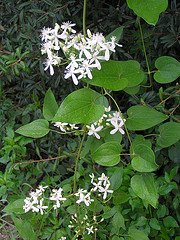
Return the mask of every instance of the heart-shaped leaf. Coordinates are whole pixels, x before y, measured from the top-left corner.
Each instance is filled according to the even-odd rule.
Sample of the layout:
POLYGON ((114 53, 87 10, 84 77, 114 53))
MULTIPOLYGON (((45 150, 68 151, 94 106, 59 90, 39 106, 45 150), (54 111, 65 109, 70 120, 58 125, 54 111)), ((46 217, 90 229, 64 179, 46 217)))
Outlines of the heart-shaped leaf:
POLYGON ((175 58, 167 56, 164 56, 160 57, 156 60, 155 65, 158 70, 154 75, 154 79, 159 83, 163 84, 172 82, 177 79, 180 75, 180 62, 178 62, 175 58))
POLYGON ((67 96, 61 104, 55 116, 52 121, 55 122, 59 122, 74 123, 89 124, 98 120, 101 118, 104 112, 106 107, 108 106, 108 102, 106 98, 102 95, 93 90, 87 88, 83 88, 76 91, 75 91, 67 96))
POLYGON ((93 160, 100 165, 105 166, 113 166, 119 163, 120 159, 120 153, 122 149, 122 146, 116 142, 112 141, 113 142, 108 142, 101 145, 92 155, 93 160))
POLYGON ((151 172, 156 170, 158 166, 155 161, 155 156, 153 151, 148 146, 141 144, 139 144, 134 147, 134 152, 136 155, 132 160, 132 166, 136 171, 143 172, 151 172))
POLYGON ((168 6, 168 0, 127 0, 127 3, 129 7, 130 8, 135 12, 137 16, 141 17, 148 23, 154 25, 157 23, 159 16, 161 12, 165 11, 168 6))
POLYGON ((84 79, 84 81, 92 85, 103 87, 110 90, 118 91, 123 89, 127 87, 132 87, 137 85, 143 81, 145 76, 143 72, 140 68, 140 66, 138 62, 133 60, 125 61, 115 61, 109 60, 111 61, 105 61, 101 63, 101 70, 94 69, 93 72, 93 79, 89 80, 90 79, 84 79))
POLYGON ((157 139, 157 144, 163 148, 168 147, 174 144, 178 141, 180 140, 180 123, 172 122, 167 122, 159 127, 159 130, 160 134, 157 139))

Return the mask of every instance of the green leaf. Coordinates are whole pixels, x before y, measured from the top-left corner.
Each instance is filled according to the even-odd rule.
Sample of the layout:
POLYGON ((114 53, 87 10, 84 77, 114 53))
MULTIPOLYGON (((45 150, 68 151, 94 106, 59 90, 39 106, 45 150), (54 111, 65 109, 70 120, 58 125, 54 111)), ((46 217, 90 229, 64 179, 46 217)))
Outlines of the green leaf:
POLYGON ((174 144, 180 140, 180 123, 172 122, 167 122, 159 127, 159 130, 160 134, 157 139, 157 144, 163 148, 168 147, 174 144))
POLYGON ((158 70, 154 75, 154 79, 159 83, 163 84, 172 82, 177 79, 180 75, 180 62, 178 62, 175 58, 167 56, 164 56, 160 57, 156 60, 155 65, 158 70))
POLYGON ((122 90, 125 92, 129 94, 130 95, 134 95, 138 93, 140 89, 140 87, 138 84, 137 86, 131 87, 127 87, 124 89, 122 90))
POLYGON ((49 128, 49 124, 47 120, 43 119, 40 119, 36 120, 17 129, 16 132, 17 133, 27 137, 38 138, 40 138, 48 134, 50 130, 49 128))
POLYGON ((122 204, 126 202, 130 199, 130 195, 126 192, 125 192, 120 188, 114 192, 113 197, 113 203, 114 205, 118 205, 122 204))
POLYGON ((124 218, 120 212, 118 211, 113 217, 112 221, 113 229, 114 227, 113 232, 114 233, 118 234, 121 227, 122 228, 125 230, 126 229, 125 224, 124 218))
POLYGON ((155 161, 155 156, 153 151, 148 146, 141 144, 134 146, 134 153, 138 156, 133 157, 132 162, 132 166, 136 171, 143 172, 151 172, 156 170, 158 166, 155 161))
POLYGON ((145 130, 154 126, 162 122, 168 118, 168 116, 164 115, 164 114, 153 109, 147 106, 136 105, 129 108, 127 112, 128 116, 129 116, 126 122, 126 126, 127 126, 129 130, 135 130, 133 131, 140 130, 145 130))
POLYGON ((146 233, 137 229, 133 226, 129 228, 128 233, 129 237, 134 240, 149 240, 149 239, 146 233))
POLYGON ((84 81, 92 85, 103 87, 110 90, 118 91, 123 89, 127 87, 132 87, 137 85, 143 81, 144 79, 144 74, 142 70, 140 68, 140 64, 136 61, 132 60, 126 61, 115 61, 111 60, 109 61, 105 61, 101 63, 101 70, 97 70, 97 69, 93 70, 93 79, 89 80, 88 79, 84 79, 84 81))
POLYGON ((55 99, 53 92, 52 93, 51 89, 48 89, 48 90, 45 95, 43 107, 43 115, 46 120, 51 121, 55 115, 58 109, 58 105, 55 99))
POLYGON ((118 43, 121 38, 123 31, 124 27, 122 26, 117 28, 116 29, 106 36, 106 41, 111 41, 112 36, 113 37, 116 37, 116 43, 118 43))
POLYGON ((165 11, 168 6, 168 0, 131 0, 127 0, 127 3, 129 7, 130 8, 140 17, 141 17, 149 24, 154 25, 157 23, 159 16, 161 12, 165 11))
POLYGON ((119 167, 114 167, 113 169, 114 171, 110 179, 111 184, 111 188, 115 191, 116 190, 121 186, 123 177, 123 168, 119 167))
POLYGON ((160 230, 161 228, 159 222, 156 218, 151 218, 149 223, 150 227, 151 227, 156 230, 160 230))
POLYGON ((2 210, 5 212, 9 214, 15 213, 16 214, 24 214, 23 206, 24 204, 24 199, 19 199, 17 200, 16 200, 12 202, 11 202, 2 210))
POLYGON ((100 94, 93 90, 87 88, 83 88, 73 92, 66 97, 60 106, 55 116, 52 121, 54 122, 58 122, 75 123, 89 124, 98 120, 101 118, 104 112, 106 106, 107 107, 108 106, 108 102, 106 98, 100 94))
POLYGON ((154 177, 153 176, 149 174, 150 175, 146 174, 148 175, 136 175, 131 178, 131 187, 136 195, 142 199, 146 204, 150 204, 151 205, 155 208, 156 208, 158 201, 158 196, 157 187, 155 183, 154 177))
POLYGON ((23 220, 19 218, 13 217, 13 220, 16 227, 19 233, 19 234, 23 239, 24 240, 37 240, 37 238, 33 229, 30 223, 25 220, 23 220))
POLYGON ((122 149, 122 146, 119 144, 113 141, 114 142, 108 142, 101 145, 92 155, 93 160, 100 165, 105 166, 113 166, 119 163, 120 159, 120 153, 122 149))
POLYGON ((167 217, 163 219, 164 226, 167 228, 172 228, 179 227, 179 226, 176 220, 171 216, 167 216, 167 217))

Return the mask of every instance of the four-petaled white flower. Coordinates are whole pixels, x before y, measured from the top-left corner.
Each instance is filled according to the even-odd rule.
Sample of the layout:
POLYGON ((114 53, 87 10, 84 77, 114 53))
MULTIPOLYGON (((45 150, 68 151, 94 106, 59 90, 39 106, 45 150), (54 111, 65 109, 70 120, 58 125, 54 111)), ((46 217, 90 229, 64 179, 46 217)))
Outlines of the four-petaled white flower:
POLYGON ((90 128, 88 125, 89 130, 88 133, 88 135, 93 135, 98 139, 100 139, 100 137, 98 133, 96 133, 102 130, 103 126, 98 126, 96 129, 94 125, 95 124, 91 124, 90 128))
POLYGON ((39 205, 37 205, 38 210, 39 210, 41 215, 43 215, 44 211, 44 210, 48 208, 49 207, 44 205, 43 207, 43 203, 44 199, 42 198, 41 200, 40 198, 39 205))
POLYGON ((118 130, 121 134, 125 134, 125 132, 122 128, 126 120, 121 118, 119 111, 118 113, 117 111, 113 113, 113 116, 109 116, 111 117, 105 121, 109 121, 113 126, 114 128, 115 129, 111 130, 110 134, 115 134, 118 130))
POLYGON ((92 201, 93 203, 94 199, 91 199, 90 194, 91 193, 87 193, 87 190, 79 189, 77 193, 74 194, 74 195, 79 197, 79 199, 75 202, 79 204, 79 203, 84 202, 86 206, 89 206, 91 203, 92 201))
POLYGON ((86 227, 86 230, 89 232, 86 234, 91 235, 89 234, 94 233, 93 228, 93 226, 89 227, 86 227))
POLYGON ((114 191, 109 189, 110 185, 110 182, 108 177, 103 173, 101 173, 103 174, 99 177, 97 182, 93 180, 95 179, 94 178, 93 175, 90 175, 91 179, 91 182, 94 187, 90 190, 94 192, 97 191, 102 194, 103 194, 103 199, 105 200, 107 198, 107 194, 110 193, 114 193, 112 192, 114 191))
POLYGON ((99 189, 98 189, 100 193, 103 193, 103 199, 105 200, 107 198, 107 194, 110 193, 114 193, 112 192, 114 191, 109 189, 110 184, 107 184, 105 187, 99 186, 99 189))
POLYGON ((63 189, 61 188, 58 189, 53 189, 49 199, 56 202, 57 203, 53 205, 53 208, 56 209, 60 208, 60 201, 64 201, 67 199, 62 196, 63 189))

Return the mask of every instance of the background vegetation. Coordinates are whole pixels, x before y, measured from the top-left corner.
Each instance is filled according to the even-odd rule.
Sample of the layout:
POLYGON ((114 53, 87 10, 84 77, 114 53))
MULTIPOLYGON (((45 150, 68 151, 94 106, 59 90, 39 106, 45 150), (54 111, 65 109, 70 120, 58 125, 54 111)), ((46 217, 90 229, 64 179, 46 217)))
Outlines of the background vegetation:
MULTIPOLYGON (((64 68, 56 68, 55 75, 50 76, 48 72, 44 72, 43 61, 40 50, 40 32, 43 27, 53 27, 55 23, 59 23, 70 20, 76 23, 76 30, 81 31, 82 25, 83 1, 43 0, 39 1, 33 0, 28 1, 18 0, 4 0, 0 5, 1 18, 0 23, 0 125, 1 132, 0 139, 0 210, 4 209, 7 204, 17 199, 25 197, 29 189, 27 183, 35 188, 42 182, 55 187, 58 183, 73 175, 73 161, 69 153, 75 152, 77 147, 77 137, 61 136, 52 133, 42 139, 33 140, 14 133, 17 128, 43 116, 42 110, 44 95, 50 86, 58 102, 62 101, 66 96, 77 88, 71 82, 64 79, 64 68), (43 159, 55 158, 64 155, 64 161, 55 160, 45 162, 43 159)), ((87 27, 94 32, 102 32, 107 35, 119 26, 123 26, 123 32, 120 43, 124 46, 113 54, 112 59, 119 60, 137 60, 145 71, 148 71, 145 59, 145 48, 150 70, 154 70, 155 60, 160 56, 171 56, 179 60, 180 44, 180 3, 175 0, 170 0, 167 10, 161 14, 158 23, 154 26, 148 24, 141 18, 141 25, 138 24, 138 18, 128 6, 125 0, 120 1, 92 0, 87 3, 87 27)), ((180 176, 178 172, 178 166, 180 162, 179 141, 172 146, 160 150, 156 149, 157 161, 159 167, 156 175, 162 185, 158 209, 152 210, 147 210, 152 219, 150 224, 152 228, 150 239, 180 239, 180 234, 177 227, 180 220, 179 202, 180 198, 178 187, 180 176)), ((135 104, 145 104, 149 106, 157 106, 164 113, 170 115, 177 123, 179 114, 178 106, 179 102, 179 85, 175 82, 162 85, 154 82, 152 86, 146 88, 142 86, 139 91, 128 94, 123 91, 113 93, 114 97, 121 108, 122 113, 135 104)), ((2 211, 0 222, 0 238, 9 239, 20 239, 12 221, 7 212, 2 211)), ((137 210, 130 217, 139 227, 143 226, 144 218, 148 216, 143 213, 140 217, 137 210)), ((42 239, 58 239, 47 226, 42 232, 42 239)), ((58 231, 58 223, 55 222, 53 232, 58 231)), ((124 183, 127 189, 129 183, 127 178, 124 183)), ((138 208, 134 202, 131 208, 138 208)), ((106 240, 105 233, 101 238, 106 240)))

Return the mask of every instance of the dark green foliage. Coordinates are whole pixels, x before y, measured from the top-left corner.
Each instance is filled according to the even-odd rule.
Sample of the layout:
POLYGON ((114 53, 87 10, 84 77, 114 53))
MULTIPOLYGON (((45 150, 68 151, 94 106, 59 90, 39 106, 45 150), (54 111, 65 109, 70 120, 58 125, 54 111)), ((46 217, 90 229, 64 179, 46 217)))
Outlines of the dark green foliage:
MULTIPOLYGON (((106 87, 110 90, 116 90, 123 89, 124 91, 113 92, 113 96, 123 113, 127 113, 127 127, 131 130, 132 146, 130 154, 125 151, 130 148, 128 140, 124 138, 120 146, 121 137, 101 132, 101 143, 90 137, 82 150, 77 176, 77 183, 85 187, 88 181, 86 175, 92 172, 100 173, 108 166, 107 171, 112 183, 115 193, 112 198, 112 208, 103 205, 98 201, 92 204, 91 213, 97 211, 105 220, 105 228, 100 226, 97 235, 97 239, 125 240, 130 238, 135 240, 146 239, 164 240, 179 239, 180 234, 178 227, 180 220, 178 183, 180 179, 178 168, 180 162, 179 143, 179 135, 175 133, 179 128, 179 86, 175 81, 179 76, 178 63, 173 74, 164 72, 156 59, 162 60, 162 56, 167 56, 174 62, 179 60, 180 43, 179 36, 179 15, 180 3, 175 0, 170 0, 168 7, 160 16, 157 24, 153 26, 136 16, 133 11, 129 9, 125 0, 119 1, 94 0, 87 3, 87 28, 95 32, 102 32, 107 35, 119 27, 124 30, 119 42, 124 48, 117 48, 117 52, 112 54, 112 60, 128 62, 124 85, 113 86, 107 81, 105 85, 99 82, 99 70, 92 88, 98 91, 98 86, 106 87), (128 71, 129 66, 137 64, 137 72, 128 71), (148 65, 145 58, 142 39, 147 53, 148 65), (114 148, 113 152, 108 149, 112 144, 114 148), (131 76, 131 72, 137 76, 138 80, 131 76), (92 159, 86 157, 90 151, 92 159), (119 153, 126 154, 120 158, 119 153), (101 167, 94 164, 99 162, 101 167), (162 71, 159 76, 157 70, 162 71)), ((23 239, 29 239, 29 235, 36 239, 35 230, 38 235, 37 239, 48 239, 55 240, 66 234, 65 226, 69 225, 70 217, 62 220, 61 216, 53 214, 48 218, 33 218, 30 214, 26 216, 19 210, 25 197, 31 186, 35 187, 42 183, 55 187, 64 184, 66 193, 70 194, 73 190, 71 185, 74 165, 74 156, 77 152, 80 140, 79 135, 59 135, 55 133, 52 123, 48 124, 54 117, 58 107, 68 94, 78 89, 68 80, 64 80, 64 69, 57 67, 53 76, 44 71, 43 60, 40 50, 40 34, 43 27, 53 27, 55 23, 60 23, 69 20, 76 23, 76 30, 81 32, 82 24, 83 1, 65 0, 33 0, 29 1, 3 0, 0 4, 1 17, 0 22, 0 120, 0 190, 1 210, 9 203, 3 212, 12 216, 13 222, 9 217, 1 216, 8 222, 15 225, 23 239), (43 139, 32 140, 32 128, 37 130, 35 137, 39 138, 47 134, 43 139), (41 119, 42 125, 40 129, 29 123, 35 123, 41 119), (38 230, 39 222, 44 222, 45 228, 38 230), (28 131, 24 136, 17 135, 22 131, 28 131), (57 109, 52 111, 51 104, 57 109)), ((76 212, 70 200, 62 211, 61 215, 76 212)), ((81 115, 81 121, 73 120, 69 117, 72 122, 86 122, 81 115)), ((171 68, 168 61, 168 68, 171 72, 171 68)), ((113 69, 113 75, 118 73, 113 69)), ((104 113, 102 108, 100 116, 104 113)), ((64 111, 61 106, 60 112, 64 111)), ((111 105, 115 107, 112 100, 111 105)))

